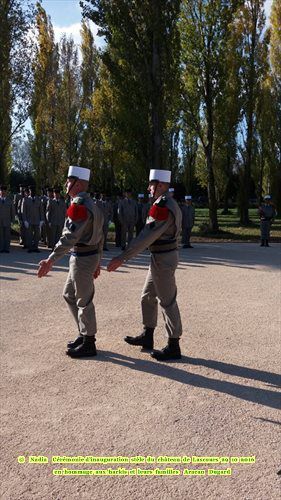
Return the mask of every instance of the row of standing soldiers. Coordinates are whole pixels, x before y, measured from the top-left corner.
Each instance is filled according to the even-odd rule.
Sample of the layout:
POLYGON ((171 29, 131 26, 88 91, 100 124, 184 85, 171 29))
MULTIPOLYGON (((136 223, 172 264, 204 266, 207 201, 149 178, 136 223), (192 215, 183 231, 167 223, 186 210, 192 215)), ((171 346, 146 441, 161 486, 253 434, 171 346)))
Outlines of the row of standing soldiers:
POLYGON ((42 193, 42 196, 37 196, 34 187, 25 188, 20 187, 20 191, 14 197, 14 205, 15 213, 18 219, 20 227, 20 244, 30 252, 39 252, 38 246, 40 240, 50 248, 54 248, 61 235, 65 220, 67 206, 63 198, 60 193, 60 189, 48 189, 46 194, 42 193))
MULTIPOLYGON (((30 252, 39 252, 38 246, 40 241, 52 250, 61 236, 70 200, 64 200, 59 188, 48 188, 42 192, 41 196, 37 196, 34 187, 19 186, 19 192, 13 197, 7 195, 7 186, 0 186, 5 189, 0 190, 1 205, 0 210, 0 236, 1 246, 0 251, 9 252, 11 225, 17 216, 20 228, 20 244, 30 252)), ((152 202, 151 198, 146 201, 144 194, 138 194, 138 202, 133 199, 131 190, 127 189, 122 196, 117 196, 115 203, 103 194, 92 194, 93 199, 102 211, 104 216, 104 250, 108 250, 107 245, 108 228, 111 220, 115 226, 115 245, 124 250, 133 238, 135 229, 137 236, 143 228, 152 202)), ((182 241, 184 248, 191 247, 190 242, 191 229, 194 224, 194 209, 191 203, 191 196, 184 203, 180 204, 182 212, 182 241)))
MULTIPOLYGON (((19 192, 12 197, 8 195, 6 186, 0 184, 0 253, 9 253, 11 236, 11 225, 17 216, 20 227, 20 244, 30 252, 39 252, 38 246, 40 241, 53 250, 62 233, 66 215, 66 211, 71 200, 64 200, 59 188, 49 188, 38 197, 33 187, 26 187, 20 186, 19 192)), ((133 238, 135 229, 137 236, 143 229, 152 201, 151 199, 145 200, 144 194, 138 194, 138 202, 133 199, 131 190, 127 189, 122 196, 117 196, 116 201, 112 202, 110 198, 102 194, 92 194, 93 199, 102 211, 104 216, 103 232, 104 236, 104 250, 108 250, 107 245, 108 228, 111 220, 115 226, 115 245, 124 250, 133 238)), ((270 228, 276 216, 276 210, 272 202, 270 195, 266 195, 263 202, 259 208, 259 213, 261 224, 261 246, 269 246, 270 228)), ((179 203, 182 213, 182 240, 183 248, 192 248, 190 241, 191 232, 195 222, 195 213, 191 196, 185 196, 185 200, 179 203)), ((169 196, 173 197, 172 189, 169 196)))
MULTIPOLYGON (((94 199, 103 212, 104 218, 104 250, 107 250, 107 237, 109 220, 112 220, 115 226, 115 246, 125 250, 126 246, 133 238, 135 228, 136 232, 136 237, 141 232, 145 225, 149 210, 153 201, 150 197, 148 201, 146 201, 143 193, 138 195, 138 202, 133 199, 131 190, 125 190, 123 197, 119 196, 115 202, 113 203, 102 194, 98 200, 96 196, 94 199)), ((182 212, 182 242, 184 248, 192 248, 190 244, 190 238, 191 232, 195 219, 195 213, 192 201, 191 196, 185 196, 185 202, 180 204, 182 212)), ((169 196, 173 197, 172 192, 169 196)))

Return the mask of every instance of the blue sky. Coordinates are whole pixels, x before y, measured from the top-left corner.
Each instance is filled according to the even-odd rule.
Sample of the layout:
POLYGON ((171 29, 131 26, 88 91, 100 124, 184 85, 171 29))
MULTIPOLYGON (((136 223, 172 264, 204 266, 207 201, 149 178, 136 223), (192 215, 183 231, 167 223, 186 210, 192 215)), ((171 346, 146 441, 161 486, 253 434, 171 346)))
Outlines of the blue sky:
MULTIPOLYGON (((47 13, 50 17, 53 25, 56 39, 58 42, 63 33, 71 35, 76 43, 80 43, 80 25, 82 17, 82 10, 79 4, 79 0, 43 0, 42 5, 47 13)), ((102 44, 102 39, 96 38, 97 30, 97 26, 90 22, 91 27, 95 40, 96 44, 99 48, 102 44)))
MULTIPOLYGON (((48 15, 50 15, 54 29, 57 42, 63 33, 71 35, 76 43, 80 43, 80 24, 82 16, 82 10, 79 4, 79 0, 43 0, 42 4, 48 15)), ((99 48, 102 44, 102 40, 96 37, 97 27, 91 22, 91 28, 95 39, 95 43, 99 48)), ((272 0, 266 0, 265 5, 265 10, 268 18, 269 17, 272 0)))
POLYGON ((47 13, 51 16, 52 22, 57 25, 64 26, 68 26, 75 23, 80 22, 81 18, 81 8, 78 0, 43 0, 42 4, 47 13))

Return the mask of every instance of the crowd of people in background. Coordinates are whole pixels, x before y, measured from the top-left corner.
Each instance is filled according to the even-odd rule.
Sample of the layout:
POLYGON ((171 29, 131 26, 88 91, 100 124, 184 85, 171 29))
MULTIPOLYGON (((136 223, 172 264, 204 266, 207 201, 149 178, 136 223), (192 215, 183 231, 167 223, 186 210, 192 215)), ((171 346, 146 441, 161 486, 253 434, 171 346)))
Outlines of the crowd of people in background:
POLYGON ((40 196, 36 194, 36 190, 33 186, 25 187, 20 185, 18 193, 14 195, 14 211, 19 223, 20 243, 29 253, 33 252, 37 253, 40 252, 38 247, 40 241, 49 248, 53 248, 61 236, 66 215, 67 206, 59 188, 48 188, 42 191, 40 196))
MULTIPOLYGON (((33 186, 19 186, 18 192, 13 196, 7 192, 7 186, 0 185, 0 253, 10 253, 11 226, 17 218, 19 225, 19 244, 29 252, 39 253, 39 241, 50 249, 54 248, 61 236, 68 207, 70 203, 70 199, 64 197, 59 187, 42 189, 40 197, 33 186)), ((104 251, 108 251, 108 236, 109 226, 113 221, 115 232, 115 246, 124 250, 131 240, 142 231, 153 200, 148 195, 141 193, 134 197, 131 189, 125 189, 123 193, 118 195, 113 199, 103 193, 91 193, 92 198, 101 210, 104 216, 103 232, 104 236, 104 251)), ((195 223, 195 212, 191 194, 178 202, 182 212, 182 249, 193 248, 190 242, 192 229, 195 223)), ((271 199, 270 195, 266 195, 258 211, 260 219, 261 239, 261 246, 269 246, 270 228, 277 214, 271 199)), ((174 197, 174 188, 169 188, 169 196, 174 197)))

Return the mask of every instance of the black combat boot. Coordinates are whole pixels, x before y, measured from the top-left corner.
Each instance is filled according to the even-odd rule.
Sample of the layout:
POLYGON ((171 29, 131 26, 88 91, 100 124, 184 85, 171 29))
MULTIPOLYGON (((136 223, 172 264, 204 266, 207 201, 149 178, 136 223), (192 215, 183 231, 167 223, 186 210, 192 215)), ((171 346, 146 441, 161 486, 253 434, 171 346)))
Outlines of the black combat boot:
POLYGON ((269 247, 269 240, 265 240, 265 246, 268 247, 269 247))
POLYGON ((79 334, 79 336, 73 341, 69 341, 67 345, 67 348, 71 348, 73 349, 77 347, 83 343, 83 335, 79 334))
POLYGON ((66 354, 74 358, 85 357, 95 356, 98 354, 97 353, 95 345, 95 337, 92 336, 88 336, 84 335, 83 338, 83 343, 79 345, 79 346, 75 348, 71 348, 66 351, 66 354))
POLYGON ((181 359, 181 353, 179 345, 179 339, 177 338, 169 338, 167 346, 165 347, 161 350, 154 350, 151 354, 151 356, 159 361, 162 361, 176 359, 181 359))
POLYGON ((265 240, 263 239, 262 238, 260 246, 262 247, 265 246, 265 240))
POLYGON ((127 336, 124 338, 125 342, 126 342, 131 345, 140 346, 144 349, 152 350, 153 348, 153 338, 154 328, 144 327, 144 328, 143 332, 139 335, 135 337, 127 336))

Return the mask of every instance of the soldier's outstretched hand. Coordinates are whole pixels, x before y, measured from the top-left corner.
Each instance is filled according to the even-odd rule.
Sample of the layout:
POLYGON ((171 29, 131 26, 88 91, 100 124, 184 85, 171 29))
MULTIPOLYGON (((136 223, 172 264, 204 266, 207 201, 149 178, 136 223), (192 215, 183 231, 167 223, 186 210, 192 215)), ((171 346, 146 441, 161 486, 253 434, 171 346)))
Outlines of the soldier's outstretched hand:
POLYGON ((38 277, 40 278, 47 275, 48 273, 51 269, 53 265, 53 261, 48 259, 47 260, 43 260, 39 262, 39 268, 37 274, 38 277))
POLYGON ((115 271, 117 269, 122 265, 123 261, 117 257, 111 260, 107 266, 107 271, 112 272, 110 271, 115 271))
POLYGON ((93 278, 96 279, 97 279, 101 272, 101 268, 99 264, 95 271, 93 275, 93 278))

